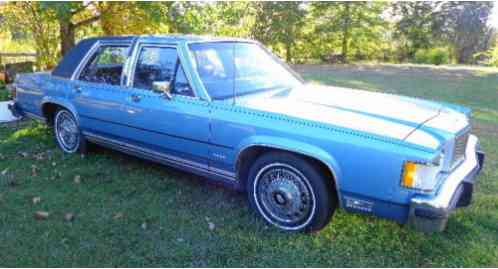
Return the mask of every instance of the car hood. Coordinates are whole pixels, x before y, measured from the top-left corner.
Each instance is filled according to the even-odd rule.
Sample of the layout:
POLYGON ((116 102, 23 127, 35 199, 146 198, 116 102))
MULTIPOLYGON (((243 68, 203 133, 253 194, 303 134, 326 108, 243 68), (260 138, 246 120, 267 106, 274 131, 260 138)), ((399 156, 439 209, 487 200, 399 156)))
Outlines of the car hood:
POLYGON ((431 148, 437 148, 441 142, 428 132, 420 131, 415 131, 426 123, 436 119, 445 109, 442 104, 408 97, 336 87, 309 84, 302 87, 284 91, 248 96, 238 99, 238 104, 245 107, 272 112, 347 128, 395 139, 403 140, 431 148), (417 141, 413 141, 409 138, 414 132, 417 141))

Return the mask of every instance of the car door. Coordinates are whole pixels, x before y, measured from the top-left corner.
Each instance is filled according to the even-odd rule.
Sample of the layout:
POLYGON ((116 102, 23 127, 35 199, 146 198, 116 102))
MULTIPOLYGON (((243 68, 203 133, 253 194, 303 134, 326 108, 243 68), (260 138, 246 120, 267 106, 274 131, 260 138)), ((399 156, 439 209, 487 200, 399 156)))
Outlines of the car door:
POLYGON ((127 101, 124 107, 126 114, 123 119, 124 123, 130 128, 124 135, 136 145, 150 152, 158 154, 162 158, 166 158, 194 168, 209 170, 208 166, 209 118, 209 109, 208 102, 197 98, 186 77, 175 47, 154 45, 138 45, 137 50, 137 59, 130 75, 131 80, 129 84, 127 101), (167 97, 163 94, 153 91, 153 82, 171 83, 171 96, 167 97))
POLYGON ((80 127, 83 131, 108 136, 119 137, 126 128, 122 124, 121 120, 124 114, 123 105, 129 94, 122 88, 123 74, 123 69, 128 58, 131 44, 121 43, 114 43, 112 44, 102 44, 95 48, 91 51, 87 61, 83 63, 83 67, 72 82, 72 91, 69 96, 78 113, 80 123, 80 127))

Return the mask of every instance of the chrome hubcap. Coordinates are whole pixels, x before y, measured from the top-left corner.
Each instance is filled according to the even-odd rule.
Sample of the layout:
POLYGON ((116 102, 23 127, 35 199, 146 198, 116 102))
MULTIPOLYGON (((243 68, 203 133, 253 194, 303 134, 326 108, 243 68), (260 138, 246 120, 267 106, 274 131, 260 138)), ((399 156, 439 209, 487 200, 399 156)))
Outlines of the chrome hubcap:
POLYGON ((315 199, 308 181, 297 169, 284 164, 274 164, 264 168, 259 172, 255 181, 256 195, 255 194, 256 202, 269 222, 276 223, 280 226, 295 227, 306 224, 313 214, 315 203, 315 199))
POLYGON ((78 145, 79 135, 78 128, 76 123, 71 115, 67 111, 62 111, 57 115, 56 124, 56 134, 59 141, 64 150, 69 151, 74 151, 78 145))

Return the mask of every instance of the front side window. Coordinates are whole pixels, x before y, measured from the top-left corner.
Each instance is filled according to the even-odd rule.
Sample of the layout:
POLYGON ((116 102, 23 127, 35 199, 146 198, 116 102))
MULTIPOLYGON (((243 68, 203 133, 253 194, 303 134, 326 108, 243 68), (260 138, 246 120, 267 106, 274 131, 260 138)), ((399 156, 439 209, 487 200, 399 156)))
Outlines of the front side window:
POLYGON ((100 47, 94 55, 90 59, 82 71, 79 77, 79 80, 97 83, 103 83, 113 85, 120 85, 123 67, 128 57, 129 46, 106 45, 100 47))
POLYGON ((175 48, 163 47, 143 47, 140 52, 135 69, 133 83, 133 87, 149 90, 153 90, 153 82, 169 82, 171 86, 171 93, 174 94, 188 96, 194 96, 193 90, 192 90, 181 65, 179 62, 177 52, 175 48))
POLYGON ((210 42, 206 43, 191 44, 190 49, 193 54, 197 71, 208 93, 212 99, 218 100, 270 90, 293 88, 301 84, 300 79, 258 44, 239 42, 210 42))
POLYGON ((139 55, 135 70, 133 82, 134 87, 142 89, 152 90, 153 82, 173 82, 177 59, 177 53, 175 48, 155 47, 143 47, 139 55))

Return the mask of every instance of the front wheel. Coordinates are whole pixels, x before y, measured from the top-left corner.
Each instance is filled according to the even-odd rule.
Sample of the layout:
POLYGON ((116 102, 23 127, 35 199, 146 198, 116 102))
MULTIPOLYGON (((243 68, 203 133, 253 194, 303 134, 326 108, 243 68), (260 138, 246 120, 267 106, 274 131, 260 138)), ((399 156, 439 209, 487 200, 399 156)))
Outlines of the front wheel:
POLYGON ((56 113, 54 120, 54 133, 58 146, 66 153, 74 153, 78 151, 82 153, 86 153, 86 141, 80 132, 78 124, 73 114, 65 109, 59 109, 56 113))
POLYGON ((257 159, 250 169, 249 176, 247 183, 248 197, 253 208, 269 223, 281 229, 288 231, 316 231, 322 229, 330 220, 337 205, 336 196, 330 179, 326 178, 317 166, 300 156, 284 152, 270 152, 257 159))

